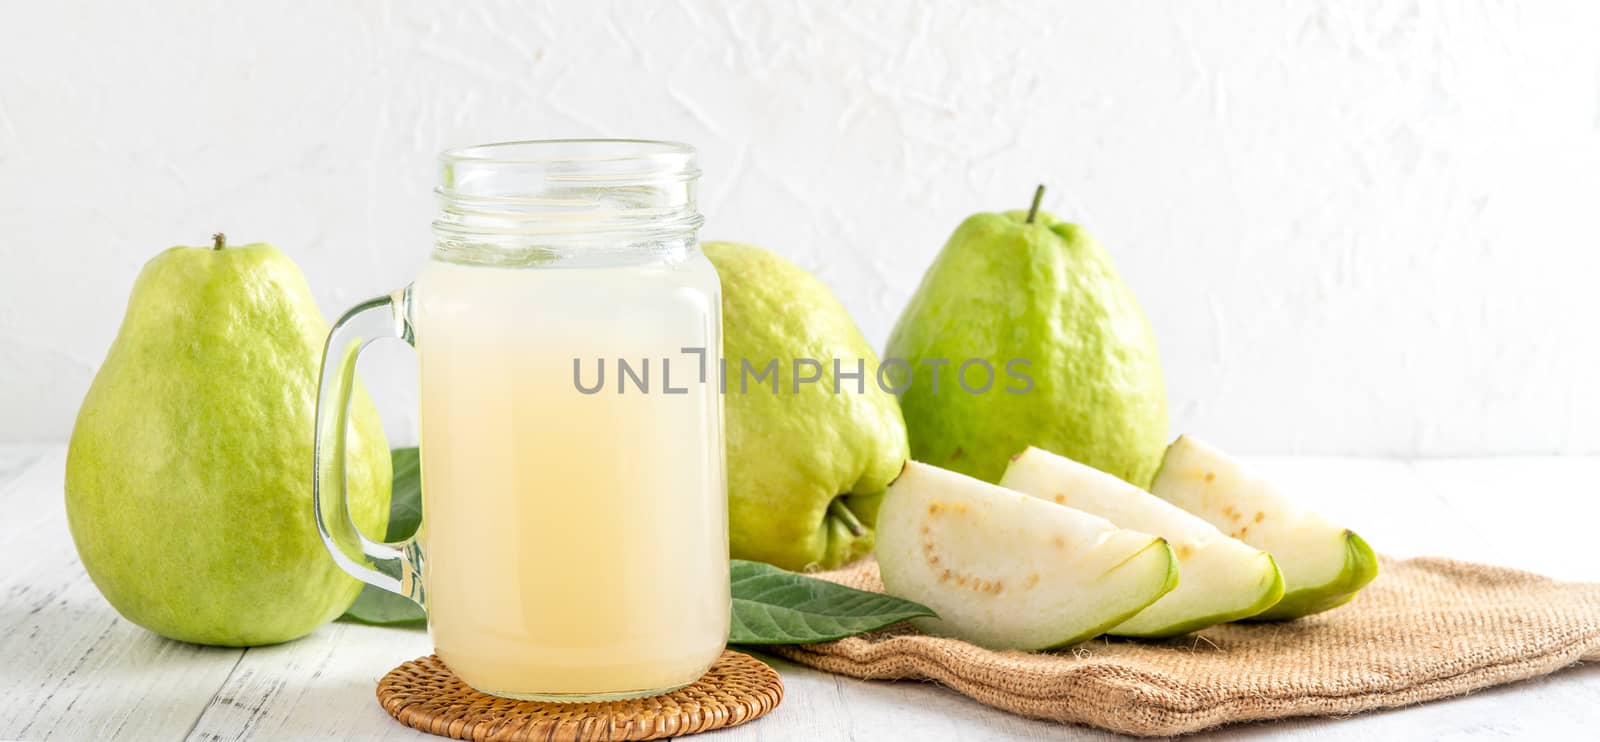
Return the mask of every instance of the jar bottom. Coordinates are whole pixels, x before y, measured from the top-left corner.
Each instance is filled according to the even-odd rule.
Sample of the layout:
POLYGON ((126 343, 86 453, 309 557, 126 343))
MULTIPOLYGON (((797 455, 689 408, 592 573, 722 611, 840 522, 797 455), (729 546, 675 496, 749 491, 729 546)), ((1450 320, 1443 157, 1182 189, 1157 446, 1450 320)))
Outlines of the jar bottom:
POLYGON ((552 703, 588 703, 629 700, 667 694, 687 687, 696 681, 691 681, 679 685, 657 689, 625 691, 601 693, 576 693, 572 694, 560 693, 555 694, 506 692, 480 688, 473 688, 488 695, 516 700, 552 703))
MULTIPOLYGON (((493 696, 517 700, 558 703, 582 703, 616 701, 649 697, 670 693, 688 687, 703 678, 722 654, 722 646, 718 645, 715 655, 707 657, 703 654, 688 663, 679 664, 675 671, 641 673, 636 666, 612 666, 598 678, 591 674, 587 682, 572 682, 573 675, 587 669, 592 673, 597 667, 569 667, 566 672, 546 667, 536 675, 521 673, 513 675, 504 673, 488 674, 455 672, 457 678, 475 690, 493 696)), ((451 658, 443 652, 437 652, 448 666, 451 658)))

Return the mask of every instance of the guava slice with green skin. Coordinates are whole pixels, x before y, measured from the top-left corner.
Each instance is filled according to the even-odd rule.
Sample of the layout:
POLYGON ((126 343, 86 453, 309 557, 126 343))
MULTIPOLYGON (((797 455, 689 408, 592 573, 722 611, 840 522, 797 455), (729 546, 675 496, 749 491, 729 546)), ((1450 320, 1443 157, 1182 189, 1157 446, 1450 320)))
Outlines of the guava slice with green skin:
POLYGON ((1272 554, 1283 575, 1285 594, 1277 604, 1252 618, 1259 620, 1289 619, 1325 611, 1346 603, 1376 577, 1379 569, 1376 554, 1360 536, 1299 505, 1268 481, 1258 477, 1223 452, 1190 436, 1180 436, 1167 450, 1151 488, 1153 494, 1208 521, 1228 535, 1272 554))
POLYGON ((936 611, 938 618, 915 619, 913 623, 925 633, 953 636, 994 649, 1034 650, 1070 645, 1098 636, 1144 609, 1178 584, 1178 564, 1165 539, 1119 528, 1104 519, 913 460, 887 490, 878 515, 877 558, 888 593, 921 603, 936 611))
POLYGON ((1140 638, 1164 638, 1259 614, 1277 603, 1284 594, 1284 581, 1270 554, 1225 535, 1212 524, 1118 478, 1062 456, 1031 446, 1012 460, 1001 479, 1000 486, 1105 518, 1118 526, 1161 536, 1169 542, 1180 565, 1181 581, 1177 588, 1107 633, 1140 638))

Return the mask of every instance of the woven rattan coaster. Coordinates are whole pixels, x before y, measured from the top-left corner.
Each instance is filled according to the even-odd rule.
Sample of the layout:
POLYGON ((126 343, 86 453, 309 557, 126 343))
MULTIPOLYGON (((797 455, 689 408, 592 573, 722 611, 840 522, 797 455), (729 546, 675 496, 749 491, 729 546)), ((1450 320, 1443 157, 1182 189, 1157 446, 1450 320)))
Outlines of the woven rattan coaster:
POLYGON ((507 699, 480 693, 460 681, 435 654, 409 661, 390 671, 378 683, 377 696, 385 711, 405 725, 437 735, 470 740, 534 740, 554 742, 648 740, 685 735, 739 725, 773 710, 782 700, 783 686, 777 673, 759 660, 738 652, 726 651, 701 679, 680 690, 658 696, 620 701, 588 703, 550 703, 507 699))

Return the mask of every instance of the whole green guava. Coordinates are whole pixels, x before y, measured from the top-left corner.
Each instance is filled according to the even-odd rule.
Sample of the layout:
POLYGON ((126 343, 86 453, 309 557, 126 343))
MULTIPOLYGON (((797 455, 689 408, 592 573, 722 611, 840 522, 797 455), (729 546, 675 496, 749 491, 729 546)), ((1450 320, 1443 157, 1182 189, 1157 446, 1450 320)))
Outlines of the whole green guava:
MULTIPOLYGON (((252 646, 292 640, 339 616, 355 598, 362 585, 342 571, 325 551, 312 516, 313 439, 317 380, 327 326, 298 267, 281 252, 265 244, 225 248, 219 235, 215 248, 173 247, 147 262, 133 287, 123 324, 79 411, 68 450, 65 493, 69 526, 85 569, 104 596, 126 619, 166 637, 200 644, 252 646)), ((350 513, 365 533, 382 536, 388 517, 392 467, 385 437, 371 399, 358 387, 353 401, 347 458, 350 513)))
POLYGON ((733 558, 763 561, 791 570, 832 568, 866 555, 875 543, 871 529, 884 488, 898 475, 907 457, 906 431, 896 399, 877 384, 878 359, 841 303, 817 278, 772 252, 743 244, 711 242, 702 247, 718 271, 722 287, 723 353, 726 365, 725 407, 729 485, 730 548, 733 558))
POLYGON ((1059 221, 1048 213, 1015 212, 974 214, 958 227, 927 272, 891 334, 883 362, 902 361, 910 367, 910 385, 899 395, 914 458, 991 482, 998 482, 1010 458, 1031 445, 1054 452, 1114 475, 1140 487, 1147 487, 1160 461, 1168 436, 1166 393, 1153 332, 1133 294, 1117 272, 1105 250, 1079 226, 1059 221))

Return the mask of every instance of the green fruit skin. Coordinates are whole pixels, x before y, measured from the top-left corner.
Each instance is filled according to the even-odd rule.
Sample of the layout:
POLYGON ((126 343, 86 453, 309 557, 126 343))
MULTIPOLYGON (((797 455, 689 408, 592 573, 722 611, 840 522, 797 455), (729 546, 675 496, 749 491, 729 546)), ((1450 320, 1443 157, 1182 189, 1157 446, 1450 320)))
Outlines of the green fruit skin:
POLYGON ((1237 611, 1214 614, 1198 617, 1153 630, 1139 632, 1110 630, 1106 633, 1115 636, 1146 639, 1162 639, 1178 636, 1219 624, 1255 617, 1280 602, 1284 594, 1284 582, 1281 572, 1277 570, 1274 562, 1273 579, 1252 605, 1237 611))
MULTIPOLYGON (((884 358, 906 360, 913 370, 912 383, 900 396, 914 459, 997 483, 1010 457, 1032 445, 1072 458, 1146 488, 1159 464, 1167 439, 1168 423, 1165 388, 1153 332, 1130 289, 1123 282, 1105 250, 1083 230, 1041 211, 1030 225, 1024 212, 974 214, 959 226, 931 266, 891 334, 884 358), (984 358, 995 371, 995 383, 986 393, 970 394, 956 382, 957 365, 970 358, 984 358), (1032 391, 1008 393, 1025 385, 1006 374, 1006 363, 1019 357, 1031 363, 1018 369, 1034 379, 1032 391), (928 359, 947 359, 935 391, 928 359)), ((981 387, 985 377, 975 365, 966 376, 971 387, 981 387)))
POLYGON ((737 243, 709 242, 701 246, 718 271, 722 286, 723 356, 726 360, 725 408, 729 501, 730 549, 732 558, 762 561, 795 571, 833 568, 870 553, 874 542, 871 530, 855 536, 842 521, 828 513, 828 504, 839 496, 865 527, 873 526, 882 494, 908 458, 906 429, 896 399, 877 385, 878 360, 845 309, 824 284, 797 266, 767 250, 737 243), (740 392, 741 358, 759 372, 772 359, 778 359, 778 393, 772 393, 770 378, 758 383, 751 375, 746 391, 740 392), (793 358, 817 359, 825 365, 822 381, 794 388, 793 358), (855 358, 864 361, 864 392, 858 394, 855 380, 846 379, 841 394, 834 389, 832 362, 837 358, 846 374, 856 371, 855 358))
POLYGON ((1356 533, 1346 530, 1346 563, 1338 578, 1323 585, 1304 588, 1286 594, 1276 605, 1248 619, 1256 621, 1287 620, 1322 612, 1346 604, 1377 576, 1379 569, 1378 559, 1373 549, 1356 533))
MULTIPOLYGON (((1165 582, 1159 590, 1143 604, 1122 614, 1111 618, 1097 626, 1089 628, 1082 632, 1050 646, 1045 649, 1056 649, 1074 645, 1104 635, 1112 629, 1136 615, 1176 588, 1180 581, 1180 564, 1169 543, 1163 538, 1154 540, 1149 548, 1160 548, 1166 551, 1168 558, 1168 569, 1165 582)), ((1137 556, 1135 553, 1129 560, 1137 556)))
MULTIPOLYGON (((266 244, 221 249, 174 247, 149 260, 133 287, 123 324, 79 411, 68 449, 65 492, 68 523, 84 567, 105 598, 128 620, 164 636, 193 643, 232 646, 268 645, 300 637, 344 612, 362 585, 339 569, 325 551, 313 520, 311 485, 316 388, 326 324, 299 269, 286 256, 266 244)), ((372 400, 358 387, 353 401, 348 476, 351 515, 364 532, 382 536, 388 517, 392 467, 385 437, 372 400)))

